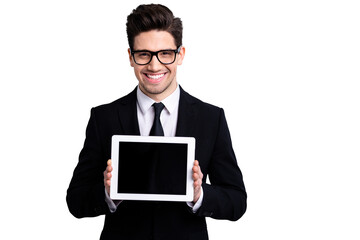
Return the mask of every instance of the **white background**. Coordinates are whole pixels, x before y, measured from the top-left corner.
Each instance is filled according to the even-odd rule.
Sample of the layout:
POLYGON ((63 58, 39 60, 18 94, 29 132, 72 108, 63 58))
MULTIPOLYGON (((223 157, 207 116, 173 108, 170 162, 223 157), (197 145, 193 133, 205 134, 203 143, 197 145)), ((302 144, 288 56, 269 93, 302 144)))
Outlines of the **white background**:
MULTIPOLYGON (((207 220, 211 240, 306 239, 360 239, 359 221, 360 211, 360 123, 360 9, 358 1, 338 0, 267 1, 263 0, 243 1, 178 1, 161 1, 183 20, 186 55, 183 65, 178 68, 178 80, 185 90, 203 100, 224 108, 232 136, 233 144, 248 192, 248 211, 238 222, 207 220)), ((104 217, 76 219, 68 211, 65 199, 67 189, 83 143, 91 107, 112 101, 130 92, 136 86, 137 81, 128 62, 125 26, 127 16, 141 1, 82 1, 78 0, 46 1, 5 1, 0 2, 0 99, 1 215, 0 239, 98 239, 102 228, 104 217)))

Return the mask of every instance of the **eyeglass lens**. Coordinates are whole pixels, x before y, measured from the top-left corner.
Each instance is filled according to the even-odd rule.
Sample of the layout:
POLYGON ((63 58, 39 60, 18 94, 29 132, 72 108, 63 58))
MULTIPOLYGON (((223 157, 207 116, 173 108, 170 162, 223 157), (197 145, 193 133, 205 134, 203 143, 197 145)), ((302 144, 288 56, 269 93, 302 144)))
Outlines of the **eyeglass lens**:
MULTIPOLYGON (((154 53, 154 55, 156 55, 159 61, 164 64, 170 64, 174 62, 175 60, 176 55, 175 51, 169 50, 165 50, 154 53)), ((143 51, 145 52, 135 52, 134 54, 135 62, 138 64, 146 64, 150 63, 153 53, 149 52, 143 51)))

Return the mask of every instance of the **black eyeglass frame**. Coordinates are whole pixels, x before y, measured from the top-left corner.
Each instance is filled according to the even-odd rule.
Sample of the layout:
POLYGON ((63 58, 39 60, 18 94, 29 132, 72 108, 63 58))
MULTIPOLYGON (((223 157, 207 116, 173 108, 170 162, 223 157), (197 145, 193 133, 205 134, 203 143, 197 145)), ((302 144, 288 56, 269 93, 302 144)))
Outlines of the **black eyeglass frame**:
POLYGON ((147 50, 134 50, 130 49, 132 57, 133 57, 134 62, 138 65, 145 65, 149 64, 152 60, 154 55, 156 56, 159 62, 165 65, 168 65, 174 63, 176 59, 176 55, 180 52, 182 46, 179 46, 176 50, 172 49, 170 49, 160 50, 155 52, 147 50), (174 60, 172 62, 168 63, 164 63, 159 59, 158 54, 159 53, 164 51, 173 51, 175 54, 174 60), (145 63, 146 64, 141 64, 136 62, 134 54, 139 52, 146 52, 151 54, 151 56, 149 62, 145 63))

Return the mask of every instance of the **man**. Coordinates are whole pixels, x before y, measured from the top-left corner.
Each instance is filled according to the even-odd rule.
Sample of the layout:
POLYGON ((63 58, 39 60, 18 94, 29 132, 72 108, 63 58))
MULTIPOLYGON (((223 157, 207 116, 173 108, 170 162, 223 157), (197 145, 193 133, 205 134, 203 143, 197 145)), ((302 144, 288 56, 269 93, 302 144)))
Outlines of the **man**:
MULTIPOLYGON (((186 50, 182 45, 182 24, 180 18, 175 18, 170 10, 165 6, 152 4, 150 5, 141 5, 128 16, 127 29, 129 44, 129 59, 139 83, 137 88, 129 94, 111 103, 93 108, 87 128, 85 143, 67 193, 67 201, 70 212, 77 218, 92 217, 105 214, 105 223, 100 239, 194 239, 199 240, 208 239, 205 217, 219 219, 238 220, 246 210, 246 193, 241 173, 233 151, 229 132, 223 110, 192 97, 179 86, 176 79, 177 66, 182 64, 186 50), (111 139, 112 135, 148 135, 153 131, 156 107, 152 104, 161 102, 160 118, 161 132, 163 136, 187 136, 196 138, 195 162, 193 168, 194 190, 194 200, 188 203, 177 202, 137 201, 112 201, 109 196, 111 173, 111 139), (212 185, 205 183, 208 176, 212 185)), ((131 169, 134 178, 136 178, 136 169, 131 169)))

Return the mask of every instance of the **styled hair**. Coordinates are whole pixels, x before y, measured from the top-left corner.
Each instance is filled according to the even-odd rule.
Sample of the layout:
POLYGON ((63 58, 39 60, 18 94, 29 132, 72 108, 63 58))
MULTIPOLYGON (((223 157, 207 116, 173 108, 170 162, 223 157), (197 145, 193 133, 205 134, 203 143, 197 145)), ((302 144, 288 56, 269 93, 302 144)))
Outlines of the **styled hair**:
POLYGON ((158 4, 151 4, 147 5, 140 5, 135 9, 132 12, 127 18, 126 28, 129 46, 131 50, 134 46, 134 40, 136 36, 143 32, 146 32, 152 30, 160 30, 165 31, 169 33, 173 36, 175 43, 176 47, 182 46, 182 32, 183 28, 181 19, 175 17, 170 9, 165 6, 158 4))

